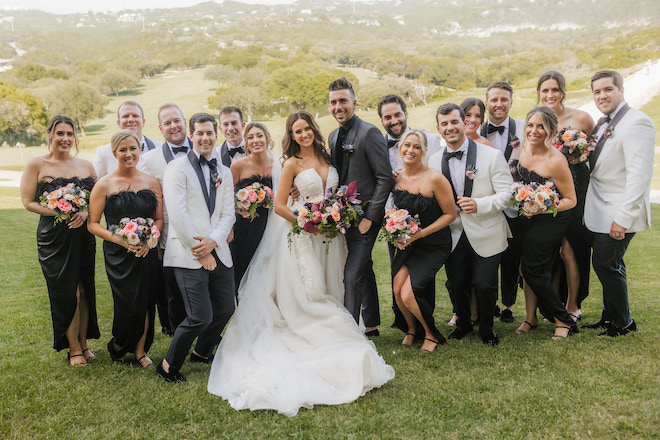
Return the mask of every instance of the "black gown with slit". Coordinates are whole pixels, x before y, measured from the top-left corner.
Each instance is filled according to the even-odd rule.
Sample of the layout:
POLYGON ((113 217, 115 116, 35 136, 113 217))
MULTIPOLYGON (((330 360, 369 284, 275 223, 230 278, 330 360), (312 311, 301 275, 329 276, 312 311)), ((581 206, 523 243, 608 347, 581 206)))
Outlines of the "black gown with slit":
MULTIPOLYGON (((257 212, 258 216, 251 220, 236 213, 236 221, 234 225, 234 238, 230 245, 234 268, 235 291, 238 292, 238 287, 261 240, 268 220, 269 209, 264 207, 258 207, 257 212)), ((235 187, 236 191, 258 182, 272 189, 272 178, 269 176, 254 175, 238 181, 235 187)))
MULTIPOLYGON (((100 336, 97 320, 94 272, 96 245, 95 237, 87 230, 87 225, 70 229, 65 221, 55 225, 53 216, 41 216, 37 230, 37 243, 39 260, 47 285, 49 296, 53 327, 53 348, 59 351, 69 347, 66 332, 72 321, 78 304, 76 293, 79 283, 81 287, 81 294, 86 298, 89 317, 86 338, 97 340, 100 336)), ((59 178, 38 182, 36 200, 45 192, 49 192, 73 182, 77 186, 91 191, 95 181, 92 177, 80 178, 76 177, 68 178, 59 178)))
MULTIPOLYGON (((106 271, 112 292, 114 307, 112 331, 113 336, 107 346, 113 360, 119 360, 127 353, 134 353, 137 344, 145 331, 145 316, 149 317, 145 347, 145 354, 149 350, 154 338, 154 313, 157 283, 156 278, 160 276, 157 248, 151 249, 146 257, 137 257, 124 247, 105 240, 103 244, 106 271)), ((121 191, 107 197, 104 213, 107 225, 117 225, 122 218, 153 218, 159 202, 156 196, 150 189, 143 189, 136 192, 130 191, 121 191)))
MULTIPOLYGON (((433 334, 440 340, 444 339, 434 324, 433 313, 435 302, 435 291, 425 288, 433 282, 437 273, 444 264, 451 252, 451 234, 448 226, 439 231, 417 240, 403 250, 397 250, 391 262, 393 278, 404 265, 409 271, 412 288, 423 318, 433 334)), ((412 215, 419 215, 420 227, 426 227, 438 219, 443 213, 436 199, 432 197, 426 197, 420 194, 412 194, 404 190, 395 189, 392 194, 394 203, 398 209, 405 209, 412 215)), ((393 326, 407 333, 409 328, 403 316, 395 301, 394 306, 395 320, 393 326)), ((423 337, 424 332, 422 326, 418 322, 417 331, 418 337, 423 337)))

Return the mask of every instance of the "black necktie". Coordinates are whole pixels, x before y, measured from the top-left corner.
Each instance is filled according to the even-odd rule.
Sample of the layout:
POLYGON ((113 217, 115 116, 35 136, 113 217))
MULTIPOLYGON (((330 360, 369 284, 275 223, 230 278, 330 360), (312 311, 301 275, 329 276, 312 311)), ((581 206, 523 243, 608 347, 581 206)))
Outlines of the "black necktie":
POLYGON ((488 134, 494 133, 495 132, 499 132, 500 136, 501 135, 504 133, 505 127, 503 126, 497 126, 490 124, 488 126, 488 134))
POLYGON ((447 161, 452 158, 456 158, 460 160, 461 160, 464 153, 464 151, 455 151, 450 153, 447 149, 443 154, 443 160, 447 161))
POLYGON ((245 152, 243 148, 244 147, 238 147, 236 148, 232 148, 228 150, 228 153, 231 158, 232 158, 238 153, 244 154, 245 152))
POLYGON ((173 154, 175 155, 179 153, 187 153, 188 149, 186 146, 183 146, 179 147, 172 147, 173 154))
POLYGON ((398 140, 394 139, 388 139, 388 149, 394 147, 398 144, 398 140))

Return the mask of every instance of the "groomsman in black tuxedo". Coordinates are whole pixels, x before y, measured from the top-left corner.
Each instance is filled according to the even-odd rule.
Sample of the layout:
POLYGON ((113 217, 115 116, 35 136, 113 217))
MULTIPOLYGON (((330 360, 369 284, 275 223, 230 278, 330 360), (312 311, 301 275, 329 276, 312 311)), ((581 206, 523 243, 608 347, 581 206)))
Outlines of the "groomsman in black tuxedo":
POLYGON ((458 105, 449 103, 439 106, 437 113, 437 129, 447 144, 443 152, 430 158, 429 166, 444 174, 451 183, 457 206, 457 219, 449 225, 452 236, 452 252, 445 264, 451 298, 458 316, 455 330, 449 335, 449 339, 462 339, 472 331, 470 304, 471 290, 475 291, 479 316, 479 335, 485 344, 496 345, 500 342, 493 330, 493 312, 497 299, 497 275, 501 253, 507 248, 507 238, 510 234, 503 210, 510 206, 509 200, 513 181, 509 168, 502 154, 488 146, 474 142, 465 136, 464 112, 458 105))
MULTIPOLYGON (((129 129, 135 132, 139 139, 141 139, 141 149, 142 153, 155 149, 160 144, 143 136, 143 130, 145 122, 144 113, 142 108, 136 101, 125 101, 118 107, 117 114, 117 124, 120 129, 129 129)), ((97 148, 93 164, 98 178, 101 178, 118 167, 117 159, 114 157, 110 144, 105 144, 97 148)), ((137 168, 142 169, 143 162, 141 153, 137 168)))
MULTIPOLYGON (((144 153, 142 171, 159 179, 162 187, 166 167, 173 159, 185 155, 193 148, 186 130, 186 120, 178 105, 171 103, 165 103, 159 109, 158 114, 159 128, 165 140, 161 146, 144 153)), ((159 286, 157 300, 157 306, 163 332, 172 336, 178 324, 185 318, 185 310, 183 302, 174 274, 174 269, 170 267, 163 267, 163 276, 158 278, 159 286)), ((166 206, 163 210, 164 223, 159 242, 159 246, 163 255, 167 238, 168 217, 166 206)))
MULTIPOLYGON (((488 112, 488 120, 482 125, 481 135, 488 138, 494 148, 502 152, 510 166, 515 166, 518 160, 520 143, 522 139, 524 130, 524 122, 508 117, 513 101, 513 88, 508 82, 498 81, 491 84, 487 87, 485 104, 488 112)), ((520 280, 519 273, 520 258, 521 252, 520 230, 525 220, 519 217, 514 209, 508 208, 505 212, 513 236, 509 240, 509 244, 501 259, 501 277, 502 311, 500 320, 507 323, 514 323, 512 307, 515 303, 520 280)))
POLYGON ((224 107, 219 114, 219 126, 220 130, 225 137, 225 141, 218 147, 220 157, 224 166, 230 167, 233 162, 240 158, 246 157, 244 149, 245 143, 243 133, 246 124, 243 120, 243 115, 241 110, 237 107, 224 107))
POLYGON ((385 204, 394 184, 391 166, 389 162, 386 143, 379 129, 373 125, 363 121, 355 114, 356 100, 351 83, 344 77, 331 83, 329 87, 329 110, 341 126, 329 134, 329 141, 333 162, 339 174, 340 184, 348 184, 356 180, 359 197, 363 202, 370 201, 358 226, 349 228, 346 235, 348 254, 344 272, 345 295, 343 303, 358 323, 361 311, 367 336, 379 336, 377 327, 380 323, 378 295, 371 253, 383 220, 385 204))
POLYGON ((165 205, 169 207, 169 225, 164 262, 165 267, 173 267, 175 276, 184 301, 186 316, 176 329, 166 356, 156 369, 156 375, 169 383, 186 381, 180 370, 193 342, 197 338, 195 347, 190 357, 191 362, 210 363, 213 357, 212 352, 221 339, 221 333, 234 311, 234 285, 232 261, 227 239, 235 220, 233 182, 230 170, 221 164, 214 149, 217 138, 217 124, 213 116, 205 113, 197 113, 189 120, 193 150, 168 164, 164 176, 163 190, 165 205))
POLYGON ((626 268, 623 259, 627 248, 635 233, 650 228, 650 184, 653 173, 655 150, 655 128, 649 117, 642 112, 632 108, 625 102, 622 77, 615 71, 605 70, 596 73, 591 80, 591 88, 596 106, 604 115, 592 132, 598 136, 597 146, 589 157, 591 172, 590 181, 585 200, 584 221, 588 229, 594 233, 592 262, 595 271, 602 285, 604 306, 601 321, 588 327, 603 327, 607 330, 600 334, 614 337, 636 331, 636 323, 630 316, 626 268))

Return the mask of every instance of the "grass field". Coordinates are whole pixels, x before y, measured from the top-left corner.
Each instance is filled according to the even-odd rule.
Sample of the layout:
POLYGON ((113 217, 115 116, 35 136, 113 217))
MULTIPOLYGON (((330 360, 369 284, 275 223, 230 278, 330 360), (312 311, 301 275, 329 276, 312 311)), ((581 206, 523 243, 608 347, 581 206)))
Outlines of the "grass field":
MULTIPOLYGON (((456 439, 658 439, 660 420, 660 282, 657 272, 660 249, 660 206, 653 205, 654 229, 638 234, 627 252, 631 309, 641 331, 619 338, 599 337, 597 330, 586 330, 564 341, 550 341, 554 326, 545 322, 528 335, 518 336, 513 332, 522 319, 523 299, 515 305, 516 324, 494 324, 502 343, 497 348, 485 347, 474 333, 462 341, 453 341, 427 356, 418 349, 399 346, 403 334, 387 327, 392 320, 387 250, 379 241, 374 254, 381 299, 382 335, 374 340, 380 353, 397 372, 393 381, 350 404, 302 410, 296 418, 287 418, 271 411, 236 412, 223 400, 206 392, 209 367, 186 363, 182 369, 189 379, 186 384, 165 384, 135 364, 113 366, 105 346, 111 335, 112 301, 99 244, 96 260, 97 307, 102 338, 89 344, 99 357, 86 368, 69 368, 65 351, 58 353, 51 349, 52 331, 47 292, 37 259, 35 233, 38 216, 17 208, 9 190, 0 188, 0 260, 0 424, 0 439, 154 438, 159 439, 456 439)), ((444 270, 437 277, 436 319, 445 337, 450 331, 445 324, 452 312, 444 286, 444 270)), ((597 278, 592 277, 591 294, 583 305, 584 322, 598 321, 602 294, 597 278)), ((157 362, 165 355, 170 339, 158 332, 149 355, 157 362)))

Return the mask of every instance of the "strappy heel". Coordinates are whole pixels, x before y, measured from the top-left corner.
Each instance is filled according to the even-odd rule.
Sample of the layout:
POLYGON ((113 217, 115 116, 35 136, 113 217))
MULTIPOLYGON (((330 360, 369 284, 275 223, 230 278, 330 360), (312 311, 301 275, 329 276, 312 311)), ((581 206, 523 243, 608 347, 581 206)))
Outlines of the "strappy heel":
POLYGON ((533 325, 529 322, 525 320, 524 320, 522 324, 515 330, 515 333, 519 335, 525 334, 537 328, 539 324, 533 325), (530 327, 529 328, 528 330, 523 330, 522 327, 525 323, 526 324, 530 327))
POLYGON ((402 342, 401 345, 408 346, 413 345, 415 338, 415 333, 406 332, 406 336, 402 342), (407 336, 412 336, 412 340, 410 344, 405 343, 407 336))

